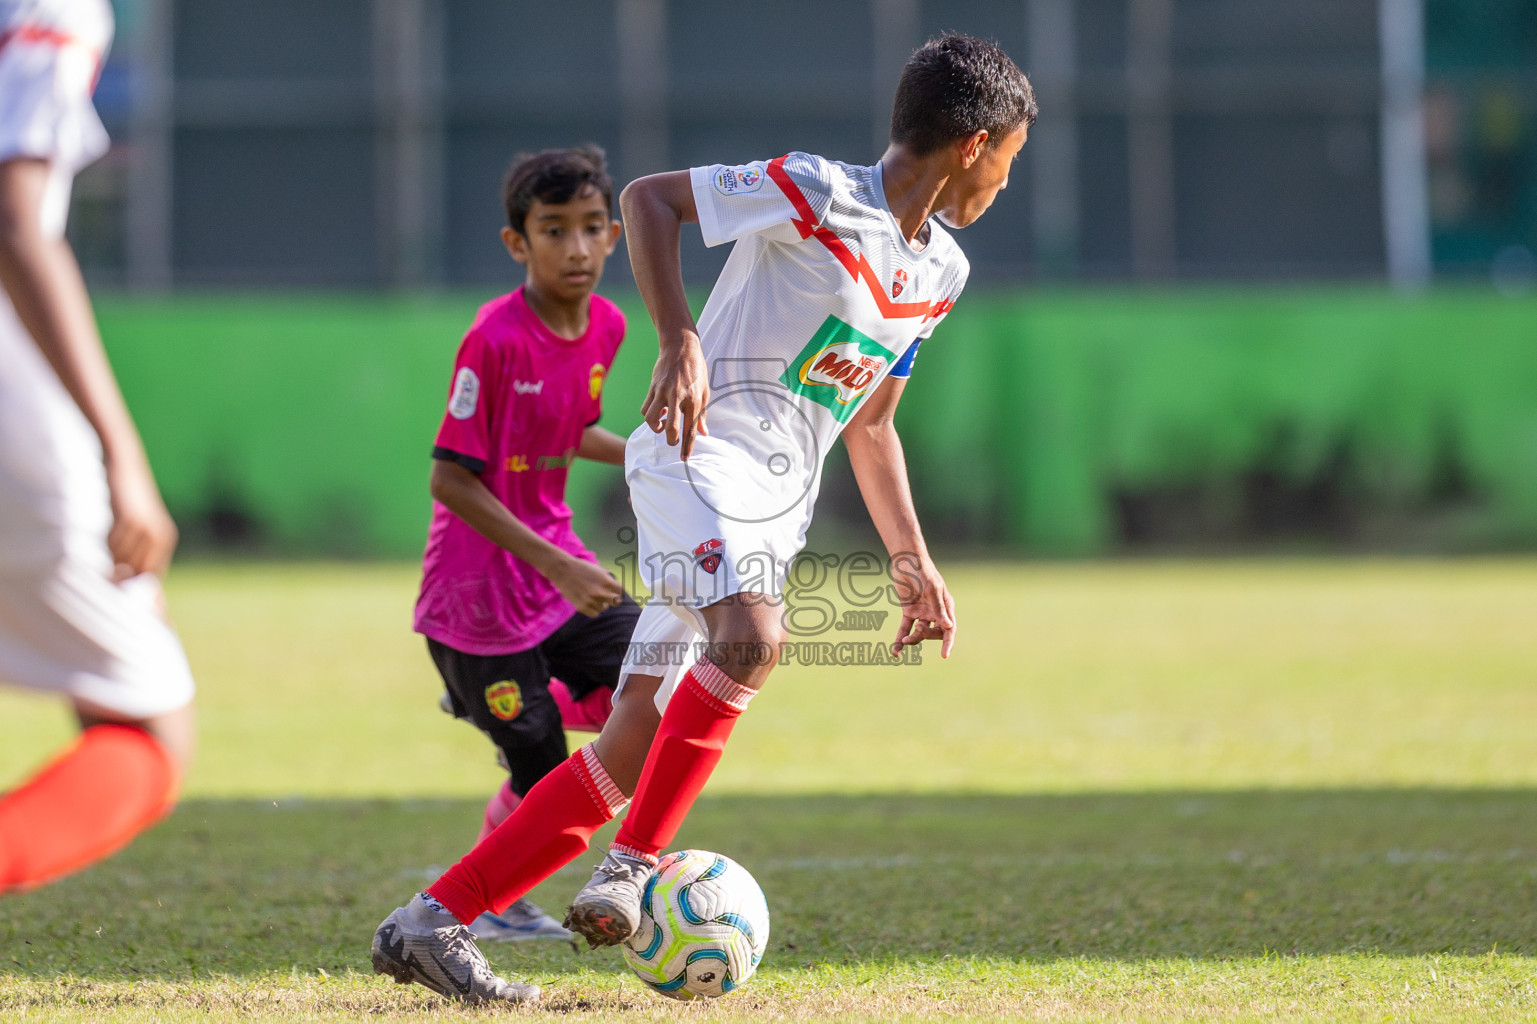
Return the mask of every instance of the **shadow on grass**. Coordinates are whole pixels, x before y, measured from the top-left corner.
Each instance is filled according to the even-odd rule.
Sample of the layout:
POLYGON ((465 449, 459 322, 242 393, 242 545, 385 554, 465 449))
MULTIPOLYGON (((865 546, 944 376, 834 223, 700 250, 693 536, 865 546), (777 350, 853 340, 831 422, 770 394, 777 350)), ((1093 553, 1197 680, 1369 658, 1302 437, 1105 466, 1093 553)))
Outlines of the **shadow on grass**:
MULTIPOLYGON (((954 955, 1039 960, 1074 957, 1132 960, 1375 951, 1391 954, 1537 952, 1537 844, 1532 832, 1534 791, 1344 790, 1011 796, 935 795, 722 797, 702 801, 676 844, 716 849, 744 862, 764 886, 773 912, 773 936, 765 968, 954 955)), ((181 979, 217 974, 367 970, 367 944, 377 921, 465 850, 479 819, 476 801, 200 801, 186 802, 168 821, 113 860, 49 888, 0 901, 0 941, 13 975, 181 979)), ((487 946, 493 961, 509 971, 621 970, 617 955, 575 955, 559 942, 487 946)), ((533 897, 555 910, 582 884, 587 856, 537 889, 533 897)))

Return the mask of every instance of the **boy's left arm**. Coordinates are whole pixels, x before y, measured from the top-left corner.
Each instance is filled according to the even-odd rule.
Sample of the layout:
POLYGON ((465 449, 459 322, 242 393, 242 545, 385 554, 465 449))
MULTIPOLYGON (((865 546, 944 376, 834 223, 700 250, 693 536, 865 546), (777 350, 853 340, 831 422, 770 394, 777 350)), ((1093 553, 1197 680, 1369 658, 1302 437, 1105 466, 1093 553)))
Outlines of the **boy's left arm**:
POLYGON ((622 466, 624 463, 626 439, 595 425, 587 426, 582 434, 576 453, 580 458, 622 466))
POLYGON ((842 436, 865 504, 893 562, 893 573, 902 605, 903 614, 900 634, 894 645, 894 653, 929 638, 942 640, 941 655, 948 658, 957 632, 953 598, 927 551, 912 500, 902 447, 894 425, 893 415, 907 380, 889 376, 851 419, 842 436))

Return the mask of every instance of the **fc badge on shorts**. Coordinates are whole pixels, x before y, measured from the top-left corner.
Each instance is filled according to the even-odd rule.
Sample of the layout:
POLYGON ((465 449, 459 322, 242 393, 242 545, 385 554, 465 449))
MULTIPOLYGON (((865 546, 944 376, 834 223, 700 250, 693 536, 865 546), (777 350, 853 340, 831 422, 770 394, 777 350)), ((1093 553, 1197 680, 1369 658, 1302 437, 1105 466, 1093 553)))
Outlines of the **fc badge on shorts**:
POLYGON ((515 719, 521 711, 522 707, 521 689, 518 683, 511 679, 494 683, 485 689, 485 698, 488 709, 497 718, 505 721, 515 719))
POLYGON ((723 541, 719 539, 710 539, 702 543, 695 548, 693 553, 697 564, 708 573, 713 575, 718 569, 722 558, 723 541))

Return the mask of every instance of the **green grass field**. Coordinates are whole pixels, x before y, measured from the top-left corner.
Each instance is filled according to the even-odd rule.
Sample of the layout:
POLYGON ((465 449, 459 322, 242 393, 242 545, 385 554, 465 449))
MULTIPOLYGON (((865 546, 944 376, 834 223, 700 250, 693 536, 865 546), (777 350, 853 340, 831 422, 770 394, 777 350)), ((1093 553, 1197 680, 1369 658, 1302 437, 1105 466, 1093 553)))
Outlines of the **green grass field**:
MULTIPOLYGON (((487 947, 501 972, 545 985, 546 1003, 510 1015, 533 1020, 775 1020, 1513 1021, 1537 1016, 1537 560, 1440 562, 1214 562, 952 567, 963 629, 955 658, 918 667, 786 669, 755 704, 679 843, 721 850, 746 864, 765 887, 774 916, 769 953, 757 978, 740 993, 706 1006, 681 1006, 648 994, 612 952, 576 954, 559 944, 487 947)), ((118 857, 46 890, 0 900, 0 1021, 477 1020, 509 1010, 466 1010, 368 973, 367 941, 381 917, 463 852, 498 774, 485 740, 436 711, 437 680, 409 621, 414 567, 189 565, 174 573, 169 596, 201 683, 202 751, 177 813, 118 857)), ((0 696, 0 779, 14 780, 70 733, 60 706, 8 692, 0 696)), ((585 859, 541 886, 534 898, 555 909, 580 885, 585 859)))

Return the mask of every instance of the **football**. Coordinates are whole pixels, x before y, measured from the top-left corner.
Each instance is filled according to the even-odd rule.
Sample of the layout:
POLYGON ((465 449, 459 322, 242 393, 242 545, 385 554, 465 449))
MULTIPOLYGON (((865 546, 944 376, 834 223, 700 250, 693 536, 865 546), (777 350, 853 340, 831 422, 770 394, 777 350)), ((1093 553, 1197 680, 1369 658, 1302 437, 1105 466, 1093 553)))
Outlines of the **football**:
POLYGON ((753 975, 765 950, 769 934, 769 911, 762 890, 747 870, 723 854, 685 849, 664 856, 644 894, 639 928, 623 945, 623 956, 640 979, 657 992, 679 1000, 718 997, 737 988, 753 975))

